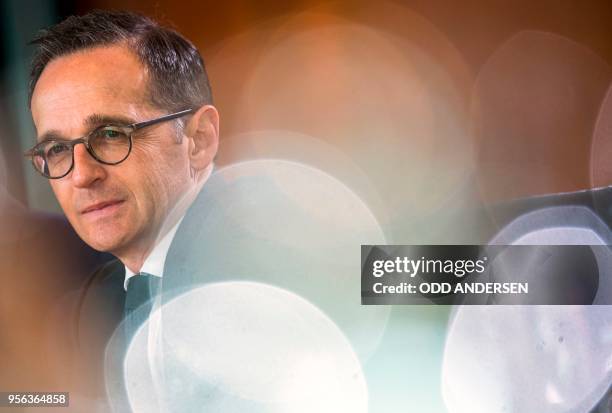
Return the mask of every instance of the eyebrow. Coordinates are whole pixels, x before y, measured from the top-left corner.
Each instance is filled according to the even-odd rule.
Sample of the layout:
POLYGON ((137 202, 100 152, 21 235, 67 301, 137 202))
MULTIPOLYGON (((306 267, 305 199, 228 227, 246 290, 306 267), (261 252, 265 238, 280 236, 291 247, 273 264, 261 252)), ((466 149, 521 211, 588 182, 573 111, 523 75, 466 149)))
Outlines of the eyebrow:
MULTIPOLYGON (((101 126, 108 125, 128 125, 138 122, 134 119, 126 116, 118 115, 105 115, 96 113, 88 116, 84 121, 84 125, 89 129, 94 129, 101 126)), ((59 130, 50 130, 41 135, 37 140, 39 143, 52 140, 71 140, 71 138, 66 138, 59 130)))
POLYGON ((88 116, 84 123, 87 127, 94 128, 101 126, 112 124, 113 125, 127 125, 132 124, 137 122, 132 118, 120 115, 111 115, 93 114, 88 116))

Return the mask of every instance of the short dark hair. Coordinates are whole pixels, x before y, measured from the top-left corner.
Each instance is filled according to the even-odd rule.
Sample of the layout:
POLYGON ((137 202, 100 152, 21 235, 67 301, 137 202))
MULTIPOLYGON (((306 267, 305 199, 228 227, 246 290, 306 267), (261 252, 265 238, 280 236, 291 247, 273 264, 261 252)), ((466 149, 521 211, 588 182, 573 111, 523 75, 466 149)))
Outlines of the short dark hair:
POLYGON ((41 31, 31 43, 36 46, 32 62, 29 86, 29 107, 36 83, 47 64, 56 58, 87 49, 124 43, 141 61, 149 75, 148 96, 150 103, 157 108, 172 111, 199 107, 206 104, 212 104, 212 96, 210 86, 203 59, 195 46, 178 32, 162 26, 150 18, 136 13, 124 11, 95 10, 82 16, 71 16, 56 25, 41 31))

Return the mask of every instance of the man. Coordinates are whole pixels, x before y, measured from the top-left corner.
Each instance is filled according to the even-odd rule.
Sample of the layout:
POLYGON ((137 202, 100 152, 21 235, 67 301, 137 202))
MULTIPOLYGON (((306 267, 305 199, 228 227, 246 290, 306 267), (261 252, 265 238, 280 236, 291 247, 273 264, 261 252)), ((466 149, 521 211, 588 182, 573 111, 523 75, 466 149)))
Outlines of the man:
MULTIPOLYGON (((121 320, 158 291, 149 289, 152 281, 163 278, 166 256, 180 223, 210 175, 218 145, 219 116, 212 102, 210 87, 202 58, 193 44, 176 32, 165 28, 145 16, 125 12, 95 11, 84 16, 72 17, 41 33, 34 43, 37 47, 33 61, 30 86, 30 106, 37 133, 37 143, 28 153, 37 171, 47 178, 66 216, 81 238, 96 250, 109 252, 119 259, 105 266, 90 279, 73 305, 76 314, 68 335, 74 336, 78 352, 87 354, 76 365, 97 370, 93 391, 100 392, 101 368, 106 342, 121 320)), ((143 322, 142 317, 132 328, 143 322)))
MULTIPOLYGON (((245 280, 274 285, 306 299, 325 312, 367 354, 382 331, 389 309, 362 309, 359 300, 359 244, 382 243, 381 228, 363 202, 339 182, 308 166, 280 160, 263 160, 237 165, 208 179, 218 144, 218 113, 211 104, 210 91, 202 60, 194 46, 176 33, 162 28, 145 17, 128 13, 95 12, 85 16, 73 17, 42 33, 33 64, 31 91, 31 109, 39 141, 29 153, 36 169, 48 179, 66 215, 81 237, 94 248, 113 253, 117 258, 95 273, 68 305, 72 316, 58 310, 58 321, 68 325, 64 346, 74 348, 75 360, 66 360, 78 390, 88 398, 101 398, 107 394, 116 411, 128 411, 122 391, 172 385, 176 395, 179 382, 193 384, 191 358, 177 371, 169 361, 189 338, 183 331, 193 332, 192 337, 214 337, 202 344, 222 345, 214 339, 220 330, 235 332, 231 348, 250 349, 240 366, 211 363, 199 368, 213 368, 212 381, 198 374, 198 391, 185 397, 196 397, 195 405, 229 399, 236 403, 248 402, 237 391, 243 384, 242 369, 251 372, 258 383, 268 383, 268 370, 260 372, 257 365, 248 365, 250 360, 278 369, 277 378, 294 376, 299 366, 290 363, 279 365, 275 356, 263 354, 268 347, 287 355, 297 351, 283 336, 296 337, 289 328, 272 335, 260 326, 284 316, 286 309, 274 300, 261 308, 256 300, 244 303, 261 323, 247 331, 229 323, 202 325, 197 312, 169 316, 165 303, 184 291, 195 292, 195 284, 245 280), (150 367, 153 386, 142 386, 137 376, 126 373, 132 355, 156 354, 150 367), (223 385, 217 378, 229 372, 236 375, 223 385), (254 336, 267 345, 248 347, 254 336), (189 327, 175 335, 177 325, 189 327), (178 336, 178 345, 166 344, 178 336), (122 358, 130 342, 125 364, 122 358), (92 384, 85 380, 91 374, 92 384)), ((312 345, 313 358, 326 352, 317 345, 312 345)), ((286 393, 293 394, 292 387, 281 383, 286 393)), ((309 332, 314 326, 301 326, 309 332)), ((234 308, 223 308, 229 314, 234 308)))

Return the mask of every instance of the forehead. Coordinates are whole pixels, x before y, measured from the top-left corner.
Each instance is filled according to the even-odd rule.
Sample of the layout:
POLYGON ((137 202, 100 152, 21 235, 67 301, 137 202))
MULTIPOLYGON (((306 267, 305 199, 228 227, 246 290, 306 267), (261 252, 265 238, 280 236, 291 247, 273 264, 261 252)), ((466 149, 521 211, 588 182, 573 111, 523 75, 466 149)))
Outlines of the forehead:
POLYGON ((145 104, 147 81, 146 70, 139 60, 127 47, 120 45, 113 45, 84 50, 54 59, 43 70, 32 95, 32 115, 38 132, 44 129, 68 129, 77 128, 87 118, 93 114, 120 115, 137 117, 145 104))

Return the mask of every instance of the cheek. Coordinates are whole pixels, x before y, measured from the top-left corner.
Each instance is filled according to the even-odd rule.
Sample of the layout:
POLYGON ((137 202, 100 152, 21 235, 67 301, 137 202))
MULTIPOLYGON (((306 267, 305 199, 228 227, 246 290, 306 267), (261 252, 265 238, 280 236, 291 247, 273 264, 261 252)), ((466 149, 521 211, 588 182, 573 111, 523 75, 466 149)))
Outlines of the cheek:
POLYGON ((167 134, 167 140, 154 135, 145 137, 135 143, 130 156, 124 165, 130 172, 130 186, 137 200, 138 217, 135 219, 152 219, 157 222, 163 220, 171 208, 185 191, 189 183, 188 149, 185 143, 179 144, 169 138, 173 135, 167 134))
POLYGON ((51 186, 57 200, 70 224, 80 237, 85 240, 89 239, 90 233, 91 232, 87 225, 81 221, 80 217, 76 210, 75 201, 73 198, 73 192, 70 186, 61 181, 51 181, 51 186))
POLYGON ((147 147, 139 148, 135 148, 135 160, 139 165, 139 170, 144 171, 144 183, 157 198, 166 202, 171 202, 176 192, 182 192, 189 178, 188 159, 186 146, 172 142, 168 145, 159 145, 153 150, 147 147))
POLYGON ((57 200, 65 214, 68 216, 72 216, 74 212, 73 203, 71 200, 71 196, 70 186, 63 184, 63 182, 55 180, 50 180, 49 182, 57 200))
POLYGON ((140 156, 134 158, 134 165, 129 165, 132 172, 124 182, 124 186, 129 187, 135 201, 135 220, 143 220, 160 219, 169 202, 168 195, 168 188, 172 188, 172 184, 168 179, 168 171, 163 168, 158 161, 150 157, 140 156))

